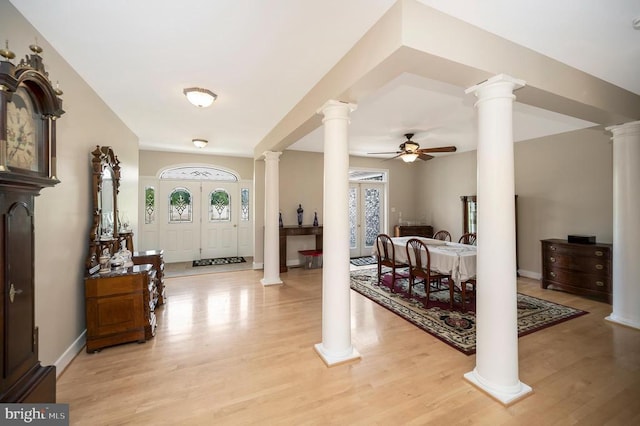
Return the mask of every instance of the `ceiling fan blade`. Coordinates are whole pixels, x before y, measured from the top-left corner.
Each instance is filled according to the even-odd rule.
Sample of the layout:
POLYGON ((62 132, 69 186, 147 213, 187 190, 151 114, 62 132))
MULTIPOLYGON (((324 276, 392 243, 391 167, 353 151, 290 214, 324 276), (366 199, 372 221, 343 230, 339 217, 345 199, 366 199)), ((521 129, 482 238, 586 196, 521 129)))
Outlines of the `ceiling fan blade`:
POLYGON ((421 153, 419 153, 418 158, 425 161, 429 160, 433 158, 435 157, 427 154, 421 153))
POLYGON ((367 153, 367 155, 384 154, 384 155, 395 154, 399 154, 403 152, 401 151, 396 151, 392 152, 377 152, 367 153))
POLYGON ((403 155, 404 153, 405 152, 400 152, 402 153, 399 153, 393 157, 388 158, 383 160, 384 161, 392 160, 397 158, 403 155))
POLYGON ((419 149, 418 151, 421 153, 433 153, 452 152, 456 152, 457 148, 454 146, 447 146, 445 147, 441 147, 429 148, 419 149))

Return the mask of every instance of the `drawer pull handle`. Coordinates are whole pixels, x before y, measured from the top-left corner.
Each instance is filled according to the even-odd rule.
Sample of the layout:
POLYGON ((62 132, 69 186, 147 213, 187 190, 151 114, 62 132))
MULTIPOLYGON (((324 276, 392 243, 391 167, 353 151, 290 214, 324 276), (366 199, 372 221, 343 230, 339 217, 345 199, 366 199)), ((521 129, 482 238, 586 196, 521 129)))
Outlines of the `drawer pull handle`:
POLYGON ((556 277, 556 273, 554 272, 550 272, 550 276, 554 278, 556 277))
POLYGON ((550 262, 555 262, 556 261, 555 257, 550 257, 550 262))
POLYGON ((599 264, 595 265, 595 268, 598 270, 602 270, 604 268, 603 265, 599 264))
POLYGON ((604 286, 604 282, 600 281, 596 281, 596 286, 602 287, 604 286))
POLYGON ((550 246, 550 250, 555 251, 556 249, 556 247, 554 246, 550 246))
POLYGON ((603 252, 598 250, 598 251, 595 252, 595 255, 598 256, 603 256, 604 253, 603 252))

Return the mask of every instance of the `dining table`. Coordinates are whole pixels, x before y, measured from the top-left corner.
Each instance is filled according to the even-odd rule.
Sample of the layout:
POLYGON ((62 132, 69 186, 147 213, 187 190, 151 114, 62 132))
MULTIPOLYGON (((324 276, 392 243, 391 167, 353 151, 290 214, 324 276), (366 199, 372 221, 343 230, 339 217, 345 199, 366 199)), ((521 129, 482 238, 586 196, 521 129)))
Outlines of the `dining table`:
MULTIPOLYGON (((415 238, 423 241, 426 245, 430 255, 430 270, 441 274, 450 275, 457 286, 470 279, 475 278, 476 274, 476 262, 477 246, 451 242, 416 236, 405 236, 403 237, 390 237, 394 246, 395 258, 398 263, 408 263, 406 245, 410 239, 415 238)), ((373 254, 377 255, 377 248, 374 244, 373 250, 373 254)), ((423 252, 422 259, 426 264, 426 253, 423 252)))

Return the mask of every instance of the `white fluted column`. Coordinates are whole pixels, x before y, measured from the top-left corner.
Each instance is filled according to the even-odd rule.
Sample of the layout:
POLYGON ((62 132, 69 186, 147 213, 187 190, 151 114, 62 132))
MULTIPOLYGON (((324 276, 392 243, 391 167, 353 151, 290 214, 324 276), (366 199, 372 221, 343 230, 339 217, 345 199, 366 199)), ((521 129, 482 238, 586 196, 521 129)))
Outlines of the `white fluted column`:
POLYGON ((350 113, 355 110, 356 105, 332 100, 326 103, 318 112, 324 114, 324 186, 323 219, 323 288, 322 311, 322 342, 315 345, 315 349, 325 363, 329 366, 360 358, 360 354, 354 349, 351 342, 350 283, 349 258, 349 210, 348 201, 349 179, 348 127, 350 113))
POLYGON ((640 222, 638 215, 640 208, 640 120, 620 125, 606 128, 613 133, 613 219, 612 282, 613 287, 612 300, 613 311, 606 319, 613 322, 640 329, 640 286, 637 281, 640 276, 640 263, 637 258, 640 251, 640 222))
POLYGON ((264 227, 265 231, 264 240, 264 275, 261 282, 264 286, 282 284, 280 277, 279 222, 279 157, 283 153, 268 151, 263 154, 265 158, 265 223, 264 227))
POLYGON ((474 93, 478 99, 476 103, 478 123, 477 172, 477 197, 479 201, 477 224, 478 233, 477 246, 476 344, 476 365, 474 370, 464 375, 467 380, 504 404, 509 404, 531 392, 532 388, 520 382, 518 364, 517 295, 515 220, 515 181, 512 113, 515 89, 523 87, 526 82, 501 74, 468 89, 465 93, 474 93))

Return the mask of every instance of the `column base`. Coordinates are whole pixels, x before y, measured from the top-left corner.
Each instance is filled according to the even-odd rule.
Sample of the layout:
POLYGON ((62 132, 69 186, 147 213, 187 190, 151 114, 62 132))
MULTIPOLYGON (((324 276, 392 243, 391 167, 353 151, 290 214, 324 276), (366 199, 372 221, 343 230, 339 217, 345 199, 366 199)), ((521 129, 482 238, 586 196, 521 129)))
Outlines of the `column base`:
POLYGON ((352 361, 358 360, 362 357, 357 350, 352 347, 348 353, 339 355, 335 355, 327 353, 323 347, 322 343, 317 343, 319 344, 314 345, 314 349, 328 367, 334 366, 352 361))
POLYGON ((262 279, 261 278, 260 282, 263 286, 280 285, 284 284, 283 283, 283 282, 278 276, 277 278, 267 279, 266 277, 262 279))
POLYGON ((514 403, 534 392, 531 387, 521 382, 515 387, 515 392, 496 389, 487 385, 486 381, 479 377, 475 369, 468 373, 464 374, 464 378, 479 389, 506 406, 514 403))
POLYGON ((634 322, 623 319, 616 316, 613 313, 608 316, 604 319, 610 322, 629 327, 636 329, 640 329, 640 323, 634 323, 634 322))

